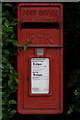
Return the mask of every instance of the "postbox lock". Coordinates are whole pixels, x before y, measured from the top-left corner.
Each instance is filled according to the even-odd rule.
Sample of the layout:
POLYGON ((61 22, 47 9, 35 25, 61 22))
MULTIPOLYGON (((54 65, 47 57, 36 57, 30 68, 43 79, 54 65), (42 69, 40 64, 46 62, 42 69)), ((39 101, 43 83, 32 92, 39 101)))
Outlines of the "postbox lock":
POLYGON ((37 48, 37 53, 38 57, 39 55, 43 56, 44 54, 44 49, 42 48, 37 48))

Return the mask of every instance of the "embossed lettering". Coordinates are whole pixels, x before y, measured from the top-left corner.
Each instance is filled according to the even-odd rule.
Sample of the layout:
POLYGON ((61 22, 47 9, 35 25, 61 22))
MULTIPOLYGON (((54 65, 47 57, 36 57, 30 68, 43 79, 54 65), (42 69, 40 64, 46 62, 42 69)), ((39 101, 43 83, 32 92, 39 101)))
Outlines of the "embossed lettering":
POLYGON ((52 33, 46 32, 31 32, 30 35, 30 40, 35 41, 42 40, 40 41, 47 40, 47 44, 48 42, 52 43, 52 33))
POLYGON ((23 16, 38 16, 36 15, 41 16, 46 16, 44 17, 51 16, 57 16, 58 15, 58 11, 56 10, 48 10, 50 9, 44 10, 32 10, 26 9, 28 10, 24 9, 23 10, 22 12, 23 16))
POLYGON ((36 14, 36 10, 23 10, 23 16, 35 16, 36 14))
POLYGON ((40 16, 57 16, 57 10, 40 10, 39 13, 40 16))

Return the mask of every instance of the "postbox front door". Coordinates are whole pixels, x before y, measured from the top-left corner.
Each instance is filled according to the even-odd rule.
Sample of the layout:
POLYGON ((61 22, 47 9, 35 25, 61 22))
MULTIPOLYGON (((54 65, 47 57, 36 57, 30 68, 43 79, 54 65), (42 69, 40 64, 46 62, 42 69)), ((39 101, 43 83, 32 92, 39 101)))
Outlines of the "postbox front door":
POLYGON ((22 48, 27 41, 32 41, 34 44, 29 43, 27 49, 22 51, 18 50, 19 51, 18 62, 18 72, 22 75, 18 76, 20 83, 20 85, 18 85, 18 112, 22 114, 52 114, 61 113, 63 110, 63 47, 63 16, 62 11, 63 13, 63 8, 61 4, 51 3, 32 3, 34 4, 28 3, 22 3, 18 5, 18 19, 20 20, 18 23, 18 40, 20 44, 20 48, 21 46, 22 48))

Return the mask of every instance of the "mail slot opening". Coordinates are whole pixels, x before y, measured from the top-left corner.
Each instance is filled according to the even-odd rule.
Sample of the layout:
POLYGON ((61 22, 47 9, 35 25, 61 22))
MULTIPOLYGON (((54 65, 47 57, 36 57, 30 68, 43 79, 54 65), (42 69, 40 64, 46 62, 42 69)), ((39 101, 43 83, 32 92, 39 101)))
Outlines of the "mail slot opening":
POLYGON ((59 27, 59 22, 53 22, 55 23, 51 22, 52 23, 47 22, 43 23, 45 22, 22 22, 21 25, 22 28, 39 28, 40 29, 45 28, 43 29, 49 28, 47 29, 51 28, 55 28, 58 29, 59 27))

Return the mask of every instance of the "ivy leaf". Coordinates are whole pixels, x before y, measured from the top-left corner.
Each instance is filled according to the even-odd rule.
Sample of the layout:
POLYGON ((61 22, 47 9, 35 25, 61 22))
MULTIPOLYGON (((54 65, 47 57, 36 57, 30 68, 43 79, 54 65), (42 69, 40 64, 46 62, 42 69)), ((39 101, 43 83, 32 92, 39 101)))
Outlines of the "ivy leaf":
POLYGON ((15 26, 17 23, 18 25, 18 22, 19 20, 15 18, 11 23, 10 25, 15 26))
POLYGON ((28 49, 27 48, 27 44, 24 45, 24 50, 28 49))
POLYGON ((7 43, 12 42, 12 39, 6 39, 7 43))
POLYGON ((5 105, 7 103, 6 99, 3 99, 2 101, 2 105, 5 105))
POLYGON ((5 95, 5 92, 0 92, 0 95, 5 95))
POLYGON ((5 4, 4 5, 4 6, 8 6, 12 7, 12 5, 8 3, 7 3, 5 4))
POLYGON ((13 73, 13 70, 11 68, 10 73, 13 73))
POLYGON ((23 51, 23 47, 18 47, 20 51, 23 51))
POLYGON ((8 10, 6 12, 5 10, 5 15, 9 17, 10 13, 8 10))
POLYGON ((2 16, 5 16, 5 11, 3 11, 2 14, 2 16))
POLYGON ((4 24, 8 29, 9 25, 9 21, 7 20, 5 20, 4 24))
POLYGON ((7 61, 6 57, 2 56, 2 61, 3 63, 7 63, 7 61))
POLYGON ((18 103, 14 100, 9 100, 9 104, 16 104, 18 103))
POLYGON ((2 17, 2 21, 6 19, 6 17, 2 17))
POLYGON ((15 81, 19 84, 20 84, 19 79, 16 78, 15 81))
POLYGON ((9 28, 5 31, 9 32, 13 32, 13 27, 7 27, 9 28))
POLYGON ((31 41, 27 41, 27 43, 29 43, 33 44, 35 43, 31 41))
POLYGON ((14 33, 11 35, 11 39, 16 38, 16 35, 14 33))
POLYGON ((16 110, 12 110, 11 112, 10 110, 9 117, 12 118, 17 111, 16 110))
POLYGON ((14 40, 12 41, 13 45, 14 45, 18 47, 19 47, 19 42, 16 40, 14 40))
POLYGON ((7 114, 3 113, 2 116, 3 120, 7 120, 7 114))
POLYGON ((5 49, 3 51, 5 54, 9 54, 9 50, 5 49))
POLYGON ((21 74, 16 72, 15 75, 19 75, 21 74))
POLYGON ((14 23, 11 23, 12 26, 14 26, 18 24, 18 22, 14 23))
MULTIPOLYGON (((11 69, 13 69, 12 65, 8 63, 7 65, 6 63, 6 68, 11 69)), ((11 74, 10 76, 12 76, 11 74)))
MULTIPOLYGON (((3 78, 3 85, 4 93, 2 93, 5 106, 4 104, 3 114, 3 118, 2 119, 6 120, 10 120, 16 112, 16 110, 12 110, 12 105, 16 104, 17 102, 13 99, 15 98, 10 98, 12 97, 12 93, 16 93, 17 89, 18 89, 16 83, 17 80, 17 82, 18 84, 19 82, 17 78, 17 75, 21 75, 20 74, 16 72, 16 60, 13 59, 16 59, 17 50, 17 46, 19 46, 19 44, 17 40, 16 41, 16 37, 17 37, 15 32, 17 27, 16 25, 18 20, 16 18, 16 12, 17 8, 16 4, 14 7, 14 5, 6 3, 6 5, 4 2, 3 7, 3 11, 2 15, 3 15, 2 21, 3 19, 2 32, 0 32, 3 36, 2 35, 3 39, 2 45, 3 49, 2 51, 3 53, 2 59, 3 65, 2 71, 3 73, 2 72, 3 78), (13 8, 15 7, 15 11, 13 11, 13 8), (15 80, 16 77, 16 81, 15 80)), ((1 83, 1 78, 0 81, 1 83)), ((1 23, 1 19, 0 21, 1 23)), ((0 67, 2 67, 1 65, 0 67)), ((0 93, 1 95, 1 91, 0 93)))
POLYGON ((3 74, 2 72, 2 76, 5 77, 8 75, 4 73, 3 74))
POLYGON ((30 43, 29 39, 26 43, 30 43))
POLYGON ((11 89, 12 84, 12 80, 8 80, 8 85, 11 89))
POLYGON ((23 47, 19 47, 19 49, 23 51, 23 47))
POLYGON ((18 87, 16 85, 15 90, 18 90, 18 87))

